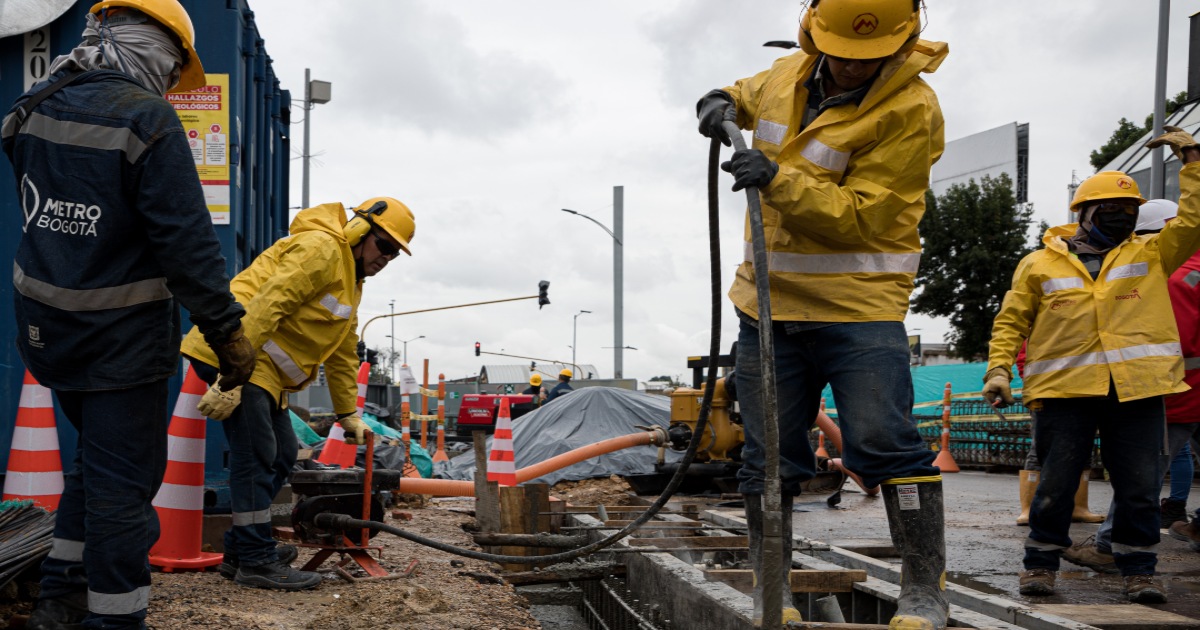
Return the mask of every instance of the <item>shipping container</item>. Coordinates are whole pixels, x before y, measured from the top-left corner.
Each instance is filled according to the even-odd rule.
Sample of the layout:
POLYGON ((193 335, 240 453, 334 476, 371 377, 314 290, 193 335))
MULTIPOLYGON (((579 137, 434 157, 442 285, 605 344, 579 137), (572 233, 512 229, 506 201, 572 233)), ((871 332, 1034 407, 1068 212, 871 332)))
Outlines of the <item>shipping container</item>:
MULTIPOLYGON (((291 96, 281 87, 246 0, 181 0, 196 29, 196 47, 210 83, 203 91, 170 96, 189 135, 197 167, 231 278, 287 231, 291 96)), ((45 79, 51 60, 72 50, 80 41, 90 2, 78 2, 47 25, 30 25, 30 31, 0 38, 0 112, 5 112, 30 85, 45 79)), ((0 470, 6 470, 24 370, 13 341, 17 334, 12 306, 13 290, 11 274, 6 274, 0 288, 0 470)), ((11 164, 0 156, 0 262, 6 264, 13 259, 22 230, 22 215, 11 164)), ((219 424, 209 421, 205 477, 214 489, 227 484, 225 439, 219 424)), ((59 412, 58 433, 65 471, 70 469, 78 435, 59 412)), ((182 360, 180 372, 171 382, 170 413, 182 379, 182 360)), ((209 493, 205 500, 227 504, 227 499, 209 493)), ((191 328, 184 312, 184 331, 191 328)))

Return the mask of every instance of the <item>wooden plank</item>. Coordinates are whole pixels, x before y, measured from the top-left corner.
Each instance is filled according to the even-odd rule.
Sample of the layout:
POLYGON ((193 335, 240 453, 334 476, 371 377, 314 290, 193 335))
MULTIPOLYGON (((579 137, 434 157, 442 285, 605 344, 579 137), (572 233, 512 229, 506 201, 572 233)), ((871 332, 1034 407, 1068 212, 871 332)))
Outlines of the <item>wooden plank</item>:
POLYGON ((1194 628, 1200 625, 1196 619, 1141 605, 1132 604, 1103 605, 1099 604, 1033 604, 1031 608, 1107 630, 1141 630, 1152 629, 1160 630, 1194 628))
MULTIPOLYGON (((509 487, 500 487, 500 510, 501 532, 508 534, 527 534, 527 511, 525 507, 525 489, 519 486, 509 487)), ((500 548, 500 553, 504 555, 523 556, 529 555, 528 548, 517 546, 505 546, 500 548)), ((525 564, 507 563, 501 566, 507 570, 516 571, 526 568, 525 564)))
POLYGON ((686 536, 684 537, 667 537, 629 538, 628 545, 635 547, 656 547, 661 549, 668 548, 702 549, 712 547, 748 547, 748 538, 744 536, 686 536))
MULTIPOLYGON (((524 507, 526 511, 525 520, 526 531, 530 535, 549 531, 549 485, 542 483, 524 485, 525 499, 524 507)), ((526 555, 546 555, 560 550, 545 548, 530 548, 526 555)))
MULTIPOLYGON (((665 526, 669 525, 675 528, 682 528, 688 526, 692 526, 698 528, 706 526, 705 522, 692 520, 664 521, 656 521, 652 520, 642 526, 648 528, 658 525, 665 526)), ((624 527, 635 521, 633 520, 610 519, 603 522, 606 527, 618 528, 624 527)))
MULTIPOLYGON (((793 569, 790 574, 791 592, 814 593, 837 592, 851 592, 854 582, 862 582, 867 579, 866 570, 801 570, 793 569)), ((746 569, 704 570, 705 577, 710 581, 720 581, 744 593, 750 593, 753 589, 753 571, 746 569)))
POLYGON ((500 531, 500 518, 497 494, 489 491, 488 483, 486 477, 487 466, 486 433, 482 431, 476 431, 472 432, 476 468, 474 479, 476 499, 476 518, 480 531, 491 533, 500 531))
POLYGON ((836 539, 829 541, 830 545, 874 558, 883 558, 898 557, 898 553, 891 539, 836 539))
POLYGON ((560 532, 564 525, 567 503, 562 500, 555 497, 551 496, 549 501, 550 523, 550 529, 549 531, 556 534, 560 532))

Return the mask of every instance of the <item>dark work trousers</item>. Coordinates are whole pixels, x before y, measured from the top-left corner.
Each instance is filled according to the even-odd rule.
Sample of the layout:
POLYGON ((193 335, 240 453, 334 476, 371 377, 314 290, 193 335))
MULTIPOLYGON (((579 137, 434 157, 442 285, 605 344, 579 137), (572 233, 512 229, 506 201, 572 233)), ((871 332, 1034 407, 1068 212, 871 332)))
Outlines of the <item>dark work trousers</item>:
POLYGON ((276 561, 276 543, 272 536, 270 508, 273 500, 287 481, 297 457, 298 445, 287 409, 282 409, 269 392, 254 384, 246 384, 242 390, 241 404, 222 425, 230 448, 230 483, 233 527, 224 536, 226 555, 235 558, 242 566, 257 566, 276 561))
POLYGON ((1111 388, 1108 396, 1064 399, 1043 399, 1035 427, 1035 440, 1042 471, 1030 512, 1030 533, 1025 543, 1024 568, 1058 569, 1061 552, 1072 545, 1069 533, 1075 496, 1083 470, 1090 464, 1096 431, 1100 433, 1102 461, 1109 474, 1113 491, 1112 551, 1118 568, 1123 576, 1154 574, 1160 537, 1159 495, 1161 487, 1165 429, 1165 412, 1162 396, 1120 403, 1111 388))
MULTIPOLYGON (((831 384, 843 438, 845 466, 861 475, 867 488, 892 478, 936 476, 941 471, 931 465, 936 455, 927 447, 911 417, 913 393, 906 331, 900 322, 840 323, 788 334, 784 322, 774 322, 774 342, 779 425, 780 474, 784 493, 798 494, 800 483, 814 477, 816 461, 808 436, 819 410, 821 392, 826 383, 831 384)), ((763 493, 765 462, 761 392, 762 375, 757 326, 741 320, 736 358, 737 393, 745 429, 744 464, 738 473, 739 490, 746 495, 763 493)))
POLYGON ((80 392, 55 391, 61 410, 79 433, 73 469, 64 475, 64 489, 56 518, 52 550, 42 566, 41 597, 49 599, 87 590, 90 613, 84 624, 87 628, 143 628, 152 579, 147 554, 159 535, 159 522, 152 502, 166 469, 168 416, 166 379, 125 389, 80 392))

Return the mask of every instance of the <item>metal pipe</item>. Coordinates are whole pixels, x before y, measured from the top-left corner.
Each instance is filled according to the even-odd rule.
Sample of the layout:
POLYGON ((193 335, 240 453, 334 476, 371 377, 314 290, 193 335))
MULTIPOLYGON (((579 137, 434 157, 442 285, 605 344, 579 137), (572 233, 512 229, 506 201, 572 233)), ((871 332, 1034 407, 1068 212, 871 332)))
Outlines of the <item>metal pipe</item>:
POLYGON ((613 232, 614 274, 614 379, 623 379, 623 351, 624 347, 623 338, 623 186, 614 186, 613 192, 614 204, 613 210, 614 214, 613 232))
MULTIPOLYGON (((1168 52, 1170 5, 1170 0, 1159 0, 1158 36, 1154 95, 1153 126, 1152 138, 1162 134, 1166 114, 1165 110, 1168 52)), ((1159 200, 1164 194, 1164 166, 1163 147, 1151 149, 1150 198, 1159 200)))

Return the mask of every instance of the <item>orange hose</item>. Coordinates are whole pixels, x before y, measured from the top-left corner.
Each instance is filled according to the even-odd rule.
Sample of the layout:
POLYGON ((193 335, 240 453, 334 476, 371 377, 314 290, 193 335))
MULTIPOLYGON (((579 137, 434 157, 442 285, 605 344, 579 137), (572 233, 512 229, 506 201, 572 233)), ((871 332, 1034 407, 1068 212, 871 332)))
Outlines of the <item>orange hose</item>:
MULTIPOLYGON (((819 427, 830 439, 834 444, 840 454, 843 454, 842 443, 842 437, 840 429, 837 425, 833 423, 832 419, 822 411, 817 416, 816 422, 819 427)), ((866 493, 870 496, 876 496, 879 492, 879 487, 866 488, 860 476, 846 468, 841 462, 841 458, 835 458, 832 461, 836 467, 846 472, 866 493)))
MULTIPOLYGON (((662 433, 645 431, 617 437, 586 445, 536 464, 517 470, 516 477, 518 483, 528 481, 585 460, 605 454, 631 447, 657 444, 661 438, 662 433)), ((414 478, 402 478, 399 483, 398 491, 403 493, 420 494, 438 496, 474 496, 474 481, 414 478)))

